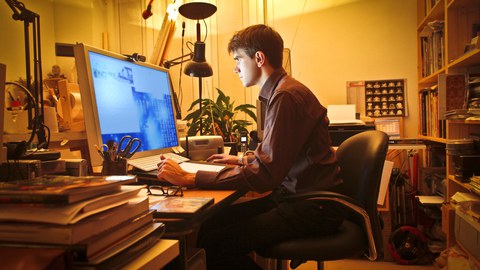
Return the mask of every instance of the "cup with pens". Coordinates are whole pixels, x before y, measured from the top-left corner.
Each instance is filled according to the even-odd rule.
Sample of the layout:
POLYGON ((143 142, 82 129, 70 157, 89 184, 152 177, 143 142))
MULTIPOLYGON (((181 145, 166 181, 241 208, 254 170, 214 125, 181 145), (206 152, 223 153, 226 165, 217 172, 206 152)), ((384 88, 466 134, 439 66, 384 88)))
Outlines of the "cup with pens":
POLYGON ((96 145, 97 151, 103 159, 102 175, 126 175, 128 166, 127 161, 130 158, 138 151, 141 146, 141 142, 140 139, 132 137, 128 135, 123 137, 122 138, 117 145, 116 141, 110 140, 105 144, 103 144, 101 148, 96 145))

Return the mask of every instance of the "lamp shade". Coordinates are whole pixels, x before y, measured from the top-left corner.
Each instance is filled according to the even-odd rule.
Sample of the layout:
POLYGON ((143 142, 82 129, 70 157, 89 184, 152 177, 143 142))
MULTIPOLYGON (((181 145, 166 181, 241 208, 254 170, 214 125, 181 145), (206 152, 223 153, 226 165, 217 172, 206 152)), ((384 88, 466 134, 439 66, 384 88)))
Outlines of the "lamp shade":
POLYGON ((195 43, 193 59, 188 62, 184 70, 185 74, 192 77, 208 77, 213 75, 213 71, 211 66, 206 62, 205 55, 205 43, 197 41, 195 43))
POLYGON ((179 13, 183 16, 189 19, 196 20, 200 20, 205 19, 209 17, 215 13, 217 9, 215 5, 209 3, 199 2, 190 2, 192 3, 187 3, 180 6, 179 9, 179 13))

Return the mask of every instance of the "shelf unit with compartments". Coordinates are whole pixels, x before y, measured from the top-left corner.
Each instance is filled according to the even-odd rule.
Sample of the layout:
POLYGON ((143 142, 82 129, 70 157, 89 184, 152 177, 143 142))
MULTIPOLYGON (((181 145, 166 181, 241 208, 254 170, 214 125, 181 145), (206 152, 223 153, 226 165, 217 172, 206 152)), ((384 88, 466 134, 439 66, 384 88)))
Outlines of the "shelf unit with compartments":
MULTIPOLYGON (((480 29, 480 0, 418 0, 417 40, 418 54, 418 83, 419 111, 422 112, 422 104, 421 99, 426 91, 436 91, 439 75, 465 74, 466 90, 465 88, 466 102, 463 109, 468 109, 468 104, 471 100, 472 89, 468 89, 469 78, 476 74, 480 74, 480 43, 479 39, 480 29)), ((426 119, 419 119, 419 138, 446 144, 450 140, 469 138, 473 134, 480 134, 480 120, 468 121, 464 119, 450 120, 442 120, 443 116, 437 112, 433 115, 429 115, 428 121, 437 121, 438 127, 445 130, 438 133, 425 135, 420 124, 426 119)), ((446 172, 447 178, 445 199, 448 203, 452 195, 458 192, 476 192, 471 186, 456 179, 454 173, 452 157, 447 155, 446 162, 446 172)), ((454 213, 450 204, 445 204, 442 208, 442 226, 447 238, 447 246, 455 245, 454 224, 454 213)))

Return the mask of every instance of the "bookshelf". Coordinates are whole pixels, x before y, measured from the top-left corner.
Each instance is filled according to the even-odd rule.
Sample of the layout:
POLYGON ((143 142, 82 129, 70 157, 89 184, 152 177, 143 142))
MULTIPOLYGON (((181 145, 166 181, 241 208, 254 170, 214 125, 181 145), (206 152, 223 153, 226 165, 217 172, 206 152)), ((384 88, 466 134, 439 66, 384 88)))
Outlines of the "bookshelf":
MULTIPOLYGON (((427 140, 446 144, 449 140, 467 138, 473 133, 480 134, 480 121, 468 121, 461 117, 457 119, 450 118, 446 119, 444 114, 439 108, 439 104, 453 100, 447 92, 452 88, 447 84, 443 89, 448 95, 441 97, 442 86, 441 80, 454 76, 463 76, 465 85, 463 93, 466 101, 461 108, 453 108, 466 110, 468 106, 469 80, 473 75, 480 73, 480 46, 473 42, 480 31, 480 0, 417 0, 417 36, 418 58, 418 90, 420 119, 419 124, 419 137, 427 140)), ((445 199, 448 203, 453 195, 457 192, 473 192, 471 186, 456 179, 454 175, 454 169, 452 163, 452 157, 447 155, 446 162, 446 172, 447 178, 445 199)), ((442 227, 447 237, 447 246, 449 247, 455 244, 454 225, 454 210, 449 204, 445 204, 442 208, 442 227)))

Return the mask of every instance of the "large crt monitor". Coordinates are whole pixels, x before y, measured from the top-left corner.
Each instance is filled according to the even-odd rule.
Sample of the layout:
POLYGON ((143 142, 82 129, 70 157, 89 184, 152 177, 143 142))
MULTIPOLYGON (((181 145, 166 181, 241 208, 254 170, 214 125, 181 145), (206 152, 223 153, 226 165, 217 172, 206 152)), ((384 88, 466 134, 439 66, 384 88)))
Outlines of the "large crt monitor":
POLYGON ((134 62, 128 57, 83 44, 76 44, 74 48, 75 59, 82 100, 90 157, 92 166, 98 166, 102 164, 102 159, 94 145, 100 146, 111 140, 119 142, 123 136, 128 135, 139 138, 143 144, 133 158, 155 155, 171 151, 172 147, 177 147, 179 143, 176 127, 176 119, 173 104, 171 84, 168 70, 161 67, 141 62, 134 62))

